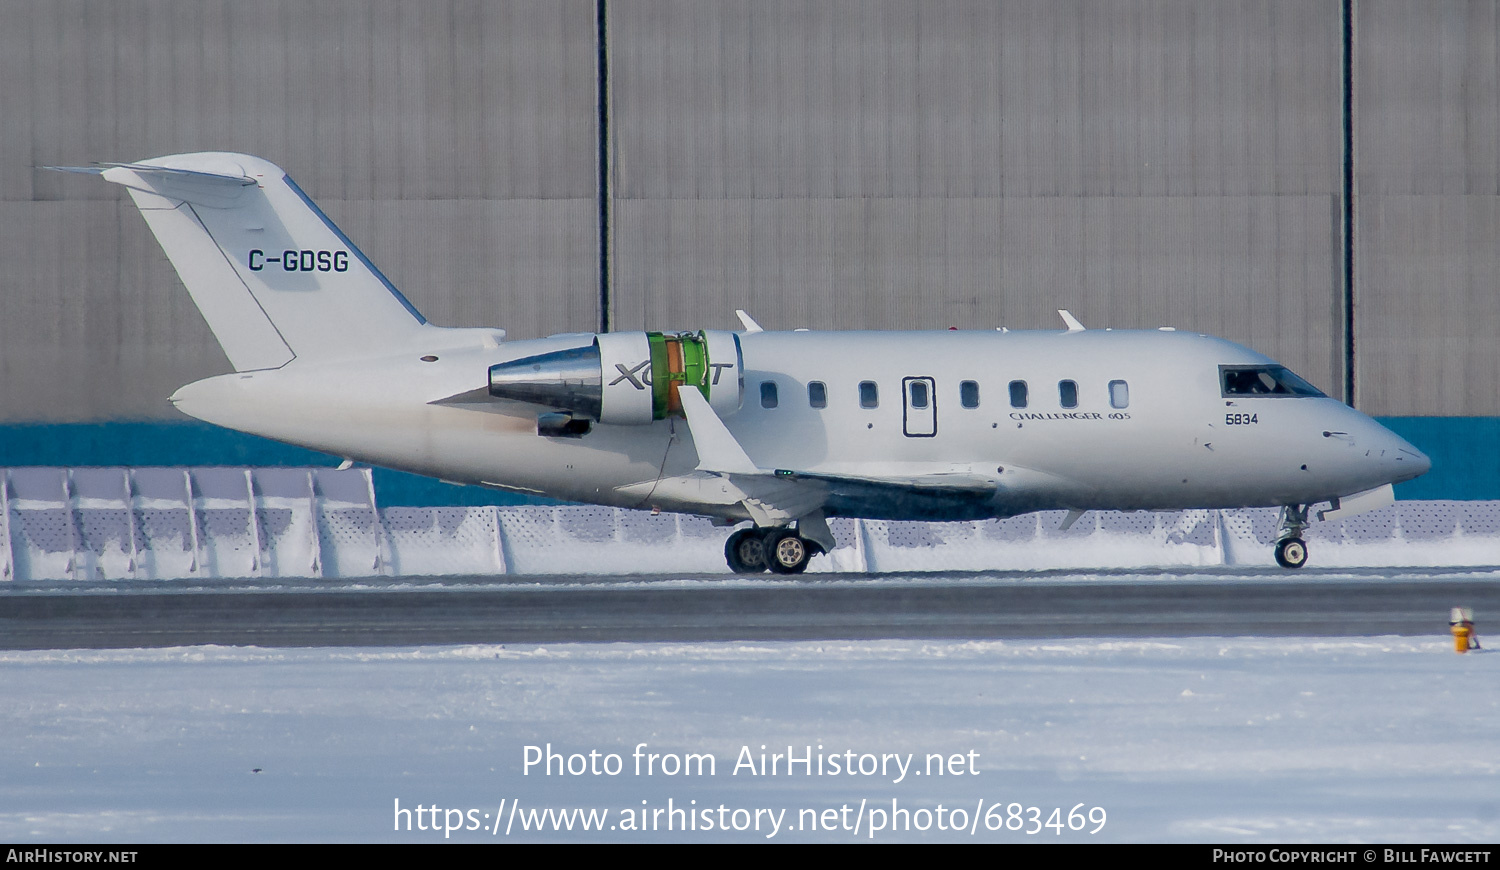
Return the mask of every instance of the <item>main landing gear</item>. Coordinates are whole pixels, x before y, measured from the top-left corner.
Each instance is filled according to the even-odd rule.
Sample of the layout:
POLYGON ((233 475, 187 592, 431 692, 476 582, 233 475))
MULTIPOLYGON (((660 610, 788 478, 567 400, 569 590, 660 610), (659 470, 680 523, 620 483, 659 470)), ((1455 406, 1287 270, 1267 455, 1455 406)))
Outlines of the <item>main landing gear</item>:
POLYGON ((1300 536, 1307 527, 1309 506, 1301 505, 1289 505, 1282 508, 1280 529, 1274 551, 1275 559, 1281 567, 1291 569, 1299 568, 1306 564, 1308 553, 1307 546, 1300 536))
POLYGON ((822 545, 799 534, 797 530, 785 527, 742 529, 731 534, 726 542, 725 556, 731 570, 739 574, 757 573, 766 570, 780 574, 799 574, 803 572, 812 556, 825 552, 822 545))

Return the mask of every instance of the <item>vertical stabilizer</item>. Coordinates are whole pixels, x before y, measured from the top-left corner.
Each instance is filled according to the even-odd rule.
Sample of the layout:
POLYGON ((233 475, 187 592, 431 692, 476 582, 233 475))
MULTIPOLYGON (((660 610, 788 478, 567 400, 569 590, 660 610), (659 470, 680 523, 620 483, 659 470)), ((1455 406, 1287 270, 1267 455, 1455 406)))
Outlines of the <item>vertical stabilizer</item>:
POLYGON ((252 156, 227 153, 199 153, 164 157, 133 164, 110 164, 84 169, 126 187, 235 369, 239 371, 280 367, 294 358, 335 359, 384 354, 415 339, 425 320, 379 271, 278 166, 252 156))

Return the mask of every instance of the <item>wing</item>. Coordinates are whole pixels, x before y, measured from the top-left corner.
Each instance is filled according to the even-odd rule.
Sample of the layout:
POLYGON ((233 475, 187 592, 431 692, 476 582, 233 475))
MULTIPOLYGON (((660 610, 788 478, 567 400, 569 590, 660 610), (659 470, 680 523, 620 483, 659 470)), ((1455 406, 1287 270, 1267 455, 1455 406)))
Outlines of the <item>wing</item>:
POLYGON ((699 457, 698 470, 727 477, 740 494, 743 505, 759 525, 780 525, 816 512, 869 516, 954 518, 991 516, 998 480, 963 467, 924 473, 896 473, 889 475, 851 475, 791 469, 761 468, 752 460, 699 392, 689 389, 679 393, 699 457))

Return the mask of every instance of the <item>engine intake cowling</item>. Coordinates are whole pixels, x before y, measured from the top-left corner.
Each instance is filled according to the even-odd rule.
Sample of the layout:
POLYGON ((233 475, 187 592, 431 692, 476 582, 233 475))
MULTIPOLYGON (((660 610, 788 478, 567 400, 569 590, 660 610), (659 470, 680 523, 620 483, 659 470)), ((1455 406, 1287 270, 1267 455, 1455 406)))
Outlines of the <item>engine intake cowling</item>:
POLYGON ((591 346, 554 351, 491 366, 489 393, 494 397, 537 404, 572 412, 605 424, 638 425, 683 414, 678 391, 685 387, 697 388, 721 417, 738 411, 743 393, 743 361, 738 336, 732 332, 703 330, 695 333, 606 333, 597 335, 591 346))

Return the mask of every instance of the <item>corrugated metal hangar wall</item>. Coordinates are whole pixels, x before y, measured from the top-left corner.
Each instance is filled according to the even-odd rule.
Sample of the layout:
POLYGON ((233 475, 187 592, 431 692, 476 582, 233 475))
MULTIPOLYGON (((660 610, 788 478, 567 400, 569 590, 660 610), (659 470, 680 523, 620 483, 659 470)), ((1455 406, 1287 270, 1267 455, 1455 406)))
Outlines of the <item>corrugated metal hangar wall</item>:
POLYGON ((516 339, 573 330, 728 327, 742 306, 771 328, 1056 328, 1055 308, 1069 307, 1090 326, 1187 328, 1222 335, 1273 355, 1338 396, 1352 373, 1359 408, 1384 416, 1478 417, 1500 414, 1500 300, 1494 282, 1500 223, 1500 31, 1496 1, 1344 0, 946 2, 942 0, 550 0, 495 2, 77 0, 0 3, 0 415, 11 465, 26 461, 25 424, 176 420, 164 399, 178 386, 229 367, 134 209, 114 186, 35 168, 211 149, 253 152, 282 164, 434 323, 505 326, 516 339), (1351 223, 1345 224, 1346 171, 1355 191, 1351 223))
POLYGON ((596 108, 593 1, 508 3, 232 2, 0 2, 0 305, 0 414, 7 420, 182 419, 164 399, 183 384, 230 368, 129 199, 112 184, 38 170, 37 166, 139 159, 184 151, 225 150, 255 153, 281 165, 435 324, 504 325, 521 337, 589 327, 597 320, 596 108))

